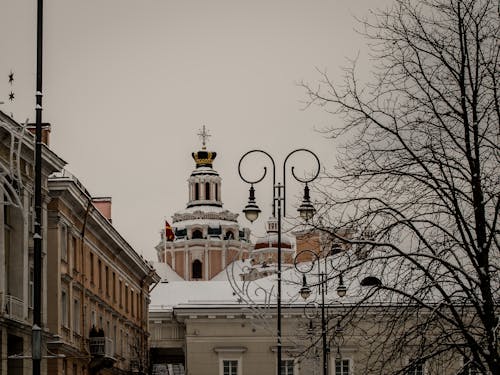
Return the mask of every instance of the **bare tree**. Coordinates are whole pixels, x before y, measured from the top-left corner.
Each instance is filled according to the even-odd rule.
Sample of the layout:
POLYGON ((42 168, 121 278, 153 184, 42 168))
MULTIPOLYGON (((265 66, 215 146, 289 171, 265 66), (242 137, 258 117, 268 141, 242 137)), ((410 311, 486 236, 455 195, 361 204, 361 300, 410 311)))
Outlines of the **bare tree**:
POLYGON ((361 268, 378 274, 382 284, 369 287, 370 298, 386 297, 398 307, 385 308, 377 322, 367 332, 378 336, 377 345, 391 351, 385 355, 373 354, 367 362, 367 370, 383 373, 401 372, 423 361, 463 357, 465 367, 472 366, 484 374, 500 374, 499 339, 499 290, 500 130, 499 71, 500 41, 499 3, 494 0, 397 0, 390 9, 373 12, 368 20, 362 21, 375 65, 371 83, 362 86, 357 78, 356 63, 346 70, 345 80, 340 86, 332 82, 326 72, 322 72, 319 85, 301 84, 308 94, 308 106, 317 105, 342 119, 342 125, 325 129, 326 134, 342 143, 338 169, 325 177, 317 189, 326 196, 320 229, 330 231, 335 238, 339 228, 352 227, 369 235, 353 240, 343 239, 359 250, 369 248, 372 252, 348 256, 341 271, 351 275, 361 268), (389 359, 399 358, 403 352, 410 360, 397 367, 389 359), (385 346, 379 342, 385 336, 385 346), (335 192, 330 186, 334 180, 335 192))

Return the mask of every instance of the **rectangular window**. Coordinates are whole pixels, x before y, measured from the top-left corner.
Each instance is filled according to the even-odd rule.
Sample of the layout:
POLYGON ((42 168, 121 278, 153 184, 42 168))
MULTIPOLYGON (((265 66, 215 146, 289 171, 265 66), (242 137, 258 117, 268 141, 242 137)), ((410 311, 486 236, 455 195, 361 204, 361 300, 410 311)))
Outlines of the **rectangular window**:
POLYGON ((105 286, 106 296, 110 297, 109 282, 109 267, 107 266, 105 266, 105 286))
POLYGON ((97 269, 98 275, 98 286, 99 290, 102 290, 102 263, 100 259, 98 259, 98 265, 97 269))
POLYGON ((223 369, 223 375, 238 375, 238 360, 223 360, 223 365, 222 363, 223 369))
POLYGON ((348 359, 336 359, 335 362, 335 375, 351 375, 350 366, 350 360, 348 359))
POLYGON ((97 328, 96 316, 96 312, 97 311, 93 310, 91 312, 91 321, 92 327, 97 328))
POLYGON ((61 323, 64 327, 68 327, 68 300, 67 293, 64 289, 61 292, 61 323))
POLYGON ((293 375, 294 373, 294 360, 292 359, 286 359, 281 361, 280 375, 293 375))
POLYGON ((93 285, 94 283, 94 264, 94 255, 91 251, 90 254, 89 260, 90 266, 90 280, 93 285))
POLYGON ((464 358, 464 363, 465 363, 461 372, 460 371, 460 375, 478 375, 481 373, 480 372, 477 366, 473 363, 468 360, 469 359, 464 358))
POLYGON ((417 361, 411 366, 409 368, 406 374, 409 375, 424 375, 424 362, 417 361))
POLYGON ((121 308, 123 304, 122 290, 123 286, 122 287, 122 282, 120 279, 119 284, 119 289, 118 287, 119 296, 119 304, 121 308))
POLYGON ((79 300, 75 298, 73 304, 73 330, 75 333, 80 334, 80 313, 81 315, 80 308, 80 302, 79 300))
POLYGON ((125 289, 125 309, 127 313, 129 310, 129 306, 128 302, 129 294, 128 287, 126 284, 125 289))
POLYGON ((61 255, 61 259, 66 262, 68 261, 67 241, 67 227, 65 224, 61 224, 60 231, 60 243, 61 255))
POLYGON ((130 309, 131 311, 131 315, 134 316, 134 294, 133 290, 130 290, 130 301, 131 305, 130 309))
POLYGON ((71 245, 73 261, 73 268, 75 271, 79 271, 78 253, 77 238, 73 236, 71 236, 71 245))
POLYGON ((116 296, 116 277, 115 272, 112 272, 112 292, 113 302, 115 302, 117 301, 116 296))

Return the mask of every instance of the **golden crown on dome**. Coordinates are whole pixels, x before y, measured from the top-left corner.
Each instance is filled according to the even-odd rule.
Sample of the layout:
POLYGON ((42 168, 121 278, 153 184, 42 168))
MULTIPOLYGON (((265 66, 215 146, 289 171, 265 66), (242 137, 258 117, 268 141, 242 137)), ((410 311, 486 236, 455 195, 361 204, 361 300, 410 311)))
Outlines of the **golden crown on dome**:
POLYGON ((212 167, 213 161, 216 157, 217 153, 216 152, 206 151, 206 143, 208 138, 211 137, 206 128, 204 124, 198 135, 202 140, 202 151, 192 152, 192 156, 195 161, 197 167, 212 167))

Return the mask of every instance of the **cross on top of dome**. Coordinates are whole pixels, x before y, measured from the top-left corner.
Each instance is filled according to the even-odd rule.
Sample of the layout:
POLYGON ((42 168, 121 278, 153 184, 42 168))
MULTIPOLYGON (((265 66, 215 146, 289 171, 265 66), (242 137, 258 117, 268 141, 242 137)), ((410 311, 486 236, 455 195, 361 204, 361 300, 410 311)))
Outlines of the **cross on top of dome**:
POLYGON ((211 137, 206 128, 204 124, 202 128, 200 131, 201 132, 197 134, 202 140, 202 150, 206 150, 206 143, 209 137, 211 137))

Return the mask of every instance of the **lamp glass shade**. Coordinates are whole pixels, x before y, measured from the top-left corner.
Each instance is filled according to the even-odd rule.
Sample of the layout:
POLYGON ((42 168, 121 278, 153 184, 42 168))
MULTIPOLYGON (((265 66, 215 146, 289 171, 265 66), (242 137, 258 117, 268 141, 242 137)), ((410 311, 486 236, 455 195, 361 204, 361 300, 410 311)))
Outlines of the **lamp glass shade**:
POLYGON ((302 298, 305 300, 310 296, 311 292, 310 288, 306 285, 307 286, 302 286, 299 292, 302 298))
POLYGON ((259 214, 261 211, 257 205, 249 203, 244 209, 243 212, 245 213, 245 217, 251 222, 253 222, 258 218, 259 214))
POLYGON ((339 297, 343 297, 345 296, 347 291, 347 287, 343 284, 340 284, 337 288, 337 293, 339 297))
POLYGON ((312 205, 310 201, 303 201, 299 208, 298 207, 298 211, 302 219, 306 221, 310 220, 314 216, 315 212, 314 206, 312 205))

